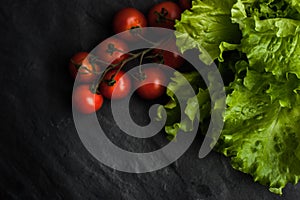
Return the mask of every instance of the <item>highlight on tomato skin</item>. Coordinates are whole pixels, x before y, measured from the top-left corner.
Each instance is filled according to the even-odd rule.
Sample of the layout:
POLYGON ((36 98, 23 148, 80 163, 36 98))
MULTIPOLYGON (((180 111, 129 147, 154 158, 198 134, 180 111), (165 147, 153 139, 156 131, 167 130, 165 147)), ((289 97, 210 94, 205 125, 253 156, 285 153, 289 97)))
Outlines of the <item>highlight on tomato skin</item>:
POLYGON ((135 41, 139 39, 134 33, 134 29, 140 28, 147 27, 147 22, 146 18, 143 13, 142 13, 138 10, 134 8, 124 8, 117 12, 113 19, 113 29, 115 34, 120 33, 125 31, 132 30, 132 31, 128 33, 122 34, 122 38, 128 41, 135 41))
POLYGON ((156 99, 160 97, 165 93, 166 89, 165 84, 166 86, 167 78, 163 70, 158 67, 148 67, 143 69, 142 68, 142 72, 135 82, 137 89, 136 91, 139 96, 144 99, 148 100, 152 100, 156 99))
POLYGON ((97 111, 102 107, 103 103, 103 98, 101 94, 93 93, 90 88, 91 86, 88 84, 84 84, 76 87, 73 92, 73 105, 77 111, 78 111, 83 114, 89 114, 93 113, 97 111))
POLYGON ((78 81, 84 83, 89 83, 93 81, 97 78, 101 71, 101 68, 99 64, 97 63, 91 63, 90 60, 90 56, 88 52, 79 52, 72 56, 72 57, 70 60, 69 66, 69 70, 71 75, 74 80, 77 76, 77 79, 78 81))
POLYGON ((129 77, 126 73, 121 70, 120 71, 116 70, 109 70, 105 75, 102 82, 100 83, 99 88, 100 93, 106 98, 109 99, 120 99, 124 98, 130 93, 131 89, 131 81, 129 77))

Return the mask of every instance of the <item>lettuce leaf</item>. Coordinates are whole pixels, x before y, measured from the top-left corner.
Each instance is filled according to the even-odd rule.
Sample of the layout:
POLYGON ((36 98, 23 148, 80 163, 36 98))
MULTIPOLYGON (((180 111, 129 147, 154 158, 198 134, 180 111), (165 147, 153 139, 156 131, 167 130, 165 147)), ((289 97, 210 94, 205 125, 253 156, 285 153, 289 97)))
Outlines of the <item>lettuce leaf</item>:
POLYGON ((290 75, 288 80, 283 82, 277 81, 273 75, 269 73, 260 73, 248 70, 245 79, 236 79, 231 85, 233 92, 227 96, 227 109, 225 115, 225 125, 220 139, 216 149, 225 155, 231 157, 233 167, 243 172, 253 175, 254 179, 262 184, 270 186, 270 191, 275 193, 282 194, 282 188, 289 182, 296 184, 300 177, 300 114, 300 98, 299 94, 300 88, 300 80, 294 75, 290 75))
POLYGON ((246 54, 251 68, 261 72, 265 71, 273 73, 277 77, 285 76, 289 73, 295 73, 299 79, 300 77, 300 69, 299 65, 300 61, 300 20, 291 18, 294 16, 290 13, 295 13, 295 11, 286 1, 263 1, 265 2, 257 5, 257 1, 249 0, 244 1, 239 0, 232 8, 232 21, 238 23, 243 34, 243 37, 241 41, 241 51, 246 54), (265 19, 268 13, 272 18, 265 19), (282 7, 287 7, 284 10, 278 9, 282 7), (276 7, 276 13, 272 8, 276 7), (288 17, 286 18, 278 18, 280 17, 288 17))
POLYGON ((167 94, 170 98, 170 101, 165 105, 158 108, 157 116, 157 120, 162 120, 164 117, 164 110, 166 110, 167 118, 165 129, 165 131, 168 135, 168 139, 173 140, 176 136, 177 132, 180 130, 187 132, 192 131, 194 127, 194 123, 195 119, 201 122, 209 115, 210 111, 210 101, 209 93, 207 89, 202 89, 201 87, 203 83, 199 74, 195 72, 183 74, 178 72, 176 72, 168 85, 167 90, 167 94), (181 110, 180 106, 183 106, 183 119, 181 119, 181 110), (188 90, 187 85, 193 86, 193 90, 188 90), (187 102, 185 104, 179 102, 187 102))
POLYGON ((184 53, 186 50, 195 48, 200 50, 201 53, 199 57, 203 62, 207 64, 212 64, 213 60, 219 57, 220 53, 219 46, 222 41, 230 43, 238 44, 240 42, 241 34, 238 25, 231 23, 231 9, 236 0, 193 0, 193 6, 191 11, 187 10, 182 14, 180 21, 177 21, 175 26, 176 30, 177 44, 179 48, 184 53), (188 39, 189 37, 193 38, 192 42, 188 39))
MULTIPOLYGON (((282 195, 282 190, 288 182, 296 184, 300 177, 300 27, 300 0, 194 0, 192 9, 183 13, 180 21, 176 21, 176 29, 177 45, 182 52, 197 48, 200 52, 199 59, 209 65, 214 61, 218 66, 227 86, 227 106, 224 118, 225 126, 219 139, 216 150, 231 158, 233 167, 243 172, 251 174, 255 180, 270 187, 270 191, 282 195)), ((164 107, 167 112, 168 119, 165 131, 174 138, 179 130, 188 131, 193 129, 194 123, 198 116, 195 112, 195 101, 198 100, 201 114, 199 118, 202 127, 206 127, 206 118, 209 118, 210 111, 217 108, 209 104, 209 89, 200 84, 198 76, 193 73, 183 75, 189 78, 189 82, 193 87, 196 95, 186 95, 184 107, 184 120, 180 122, 180 105, 172 92, 167 93, 172 100, 164 107)), ((184 83, 179 76, 175 74, 170 85, 185 97, 184 83)))

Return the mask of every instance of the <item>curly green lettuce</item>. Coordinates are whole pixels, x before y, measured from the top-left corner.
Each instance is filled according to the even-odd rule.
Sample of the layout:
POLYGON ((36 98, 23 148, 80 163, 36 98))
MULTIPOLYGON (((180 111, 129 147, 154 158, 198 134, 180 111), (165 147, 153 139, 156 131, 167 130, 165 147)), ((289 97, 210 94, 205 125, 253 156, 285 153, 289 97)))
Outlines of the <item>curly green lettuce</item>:
POLYGON ((187 10, 182 15, 180 21, 177 21, 175 26, 176 30, 177 44, 183 53, 187 50, 195 48, 199 49, 201 53, 199 56, 202 61, 207 64, 211 64, 213 60, 219 57, 220 53, 219 47, 220 43, 224 41, 230 43, 234 43, 239 44, 241 37, 241 33, 237 24, 231 23, 231 9, 236 0, 193 0, 193 6, 191 11, 187 10), (193 38, 194 43, 189 40, 189 37, 193 38))
MULTIPOLYGON (((295 73, 299 79, 300 77, 300 69, 299 65, 300 61, 300 21, 299 14, 294 7, 291 6, 292 1, 260 1, 261 3, 252 0, 244 1, 239 0, 232 8, 232 21, 238 23, 243 35, 240 46, 241 51, 246 54, 251 68, 261 72, 265 71, 270 72, 277 77, 286 76, 287 73, 295 73)), ((297 4, 300 5, 300 0, 297 4)))
POLYGON ((233 91, 227 97, 227 108, 225 116, 225 125, 218 143, 215 149, 221 152, 225 155, 231 157, 233 167, 243 172, 251 174, 254 178, 254 180, 270 187, 270 191, 278 194, 282 194, 282 188, 289 182, 296 184, 300 177, 300 98, 300 80, 294 75, 290 75, 286 81, 278 81, 271 73, 261 73, 254 71, 248 70, 244 79, 236 79, 230 86, 233 91))
MULTIPOLYGON (((282 194, 282 190, 288 182, 297 184, 300 177, 300 0, 194 0, 192 9, 183 13, 180 21, 176 21, 176 29, 177 45, 182 52, 192 49, 200 49, 199 59, 208 65, 215 61, 218 66, 223 78, 232 77, 225 82, 227 90, 226 109, 224 117, 224 128, 215 150, 216 150, 231 158, 232 166, 236 169, 252 175, 255 181, 268 186, 271 192, 282 194)), ((209 86, 207 90, 199 84, 197 75, 193 74, 191 83, 197 92, 195 96, 188 96, 184 116, 190 122, 196 120, 193 111, 192 103, 196 98, 199 102, 201 118, 199 121, 204 128, 206 124, 205 118, 209 118, 211 108, 208 102, 209 86)), ((193 123, 182 123, 171 117, 180 115, 174 94, 168 93, 172 100, 165 107, 170 118, 166 127, 166 132, 174 138, 179 129, 187 132, 193 128, 193 123)), ((172 79, 171 87, 177 91, 184 87, 176 75, 172 79)))
POLYGON ((168 135, 168 139, 173 140, 176 136, 177 132, 180 130, 187 132, 193 130, 193 124, 196 119, 202 122, 209 115, 210 111, 210 99, 209 94, 207 89, 202 89, 200 86, 204 84, 201 80, 201 76, 196 72, 189 73, 183 74, 176 72, 172 78, 167 88, 167 94, 170 98, 170 101, 165 105, 158 108, 157 120, 162 120, 164 117, 164 108, 167 112, 167 119, 165 127, 165 131, 168 135), (184 116, 181 120, 181 114, 180 105, 178 98, 181 98, 180 102, 185 102, 187 103, 181 106, 184 106, 184 116), (193 91, 186 89, 186 84, 193 86, 193 91), (199 106, 199 109, 195 108, 195 106, 199 106), (200 110, 201 115, 199 115, 199 110, 200 110), (177 96, 174 96, 176 92, 177 96))

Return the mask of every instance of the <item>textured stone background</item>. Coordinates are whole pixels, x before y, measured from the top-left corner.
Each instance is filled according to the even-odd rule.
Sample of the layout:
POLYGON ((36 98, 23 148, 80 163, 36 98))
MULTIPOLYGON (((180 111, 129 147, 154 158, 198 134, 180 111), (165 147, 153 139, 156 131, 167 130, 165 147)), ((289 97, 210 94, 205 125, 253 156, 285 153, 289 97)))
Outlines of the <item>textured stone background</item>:
MULTIPOLYGON (((73 200, 92 199, 124 199, 129 200, 166 199, 224 199, 228 200, 241 199, 300 199, 300 186, 288 185, 282 197, 270 193, 266 187, 253 182, 251 177, 232 169, 227 158, 213 152, 207 157, 201 160, 197 158, 198 149, 202 139, 198 137, 189 150, 175 163, 166 168, 152 173, 142 174, 129 174, 115 171, 96 161, 83 147, 76 132, 72 118, 71 104, 72 81, 69 77, 67 67, 69 58, 76 52, 83 50, 89 51, 99 42, 112 34, 110 25, 113 14, 119 9, 128 6, 134 6, 145 12, 158 1, 142 0, 62 0, 35 0, 27 1, 11 0, 1 2, 0 11, 0 47, 1 65, 0 82, 1 88, 0 97, 1 101, 0 112, 1 127, 0 152, 0 199, 31 199, 69 199, 73 200)), ((98 113, 99 119, 110 131, 106 132, 116 143, 129 149, 143 148, 151 149, 153 144, 158 145, 164 141, 164 137, 158 136, 152 141, 137 142, 123 135, 110 119, 108 108, 104 108, 98 113)), ((137 98, 134 103, 137 108, 133 114, 138 117, 140 123, 147 123, 147 118, 145 114, 146 106, 137 98)))

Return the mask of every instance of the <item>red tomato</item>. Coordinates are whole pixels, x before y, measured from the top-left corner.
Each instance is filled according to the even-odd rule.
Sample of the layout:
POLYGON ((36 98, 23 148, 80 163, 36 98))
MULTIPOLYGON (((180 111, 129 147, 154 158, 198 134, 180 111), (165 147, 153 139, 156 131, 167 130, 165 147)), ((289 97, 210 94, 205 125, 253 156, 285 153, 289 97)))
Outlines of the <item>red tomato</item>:
POLYGON ((182 10, 183 11, 191 8, 192 5, 191 0, 179 0, 179 5, 182 10))
POLYGON ((164 94, 166 89, 164 85, 166 84, 166 77, 164 73, 160 68, 156 67, 150 67, 142 70, 143 74, 141 75, 144 79, 136 81, 137 90, 137 94, 141 97, 145 99, 152 100, 157 98, 163 95, 164 94))
POLYGON ((128 53, 128 46, 122 40, 115 38, 109 38, 105 40, 95 49, 95 53, 98 57, 98 58, 106 63, 111 64, 116 64, 120 63, 125 59, 128 57, 127 51, 128 53))
POLYGON ((170 1, 165 1, 167 2, 164 2, 157 4, 151 8, 148 14, 148 22, 149 26, 155 27, 159 27, 171 29, 174 29, 175 21, 175 19, 179 19, 180 18, 181 10, 178 5, 170 1))
POLYGON ((86 84, 82 85, 80 85, 76 88, 75 89, 73 93, 73 106, 80 112, 84 114, 90 114, 100 109, 103 103, 103 99, 102 95, 98 94, 94 94, 90 89, 90 85, 86 84))
POLYGON ((95 63, 92 64, 89 60, 89 54, 86 52, 78 52, 78 53, 74 55, 71 59, 69 64, 69 68, 71 75, 74 79, 78 76, 77 79, 81 82, 87 83, 91 82, 96 79, 98 75, 96 74, 100 73, 100 66, 95 63))
POLYGON ((153 52, 155 54, 159 53, 162 55, 164 63, 163 61, 163 65, 164 64, 175 69, 177 69, 183 65, 184 61, 185 60, 181 57, 177 47, 175 38, 171 38, 166 44, 162 44, 162 46, 167 47, 167 49, 170 51, 167 51, 159 49, 154 49, 153 52))
POLYGON ((131 82, 129 77, 123 71, 119 71, 117 74, 117 70, 111 70, 106 73, 103 80, 100 84, 99 88, 102 95, 105 97, 109 99, 120 99, 126 97, 129 93, 131 89, 131 82), (116 81, 110 85, 110 80, 111 82, 113 78, 116 81))
MULTIPOLYGON (((141 12, 134 8, 125 8, 121 10, 114 16, 113 23, 113 29, 115 33, 119 33, 124 31, 131 30, 137 28, 142 28, 147 26, 147 21, 145 17, 141 12)), ((134 36, 134 34, 126 34, 124 38, 131 41, 136 40, 136 36, 134 36)))

